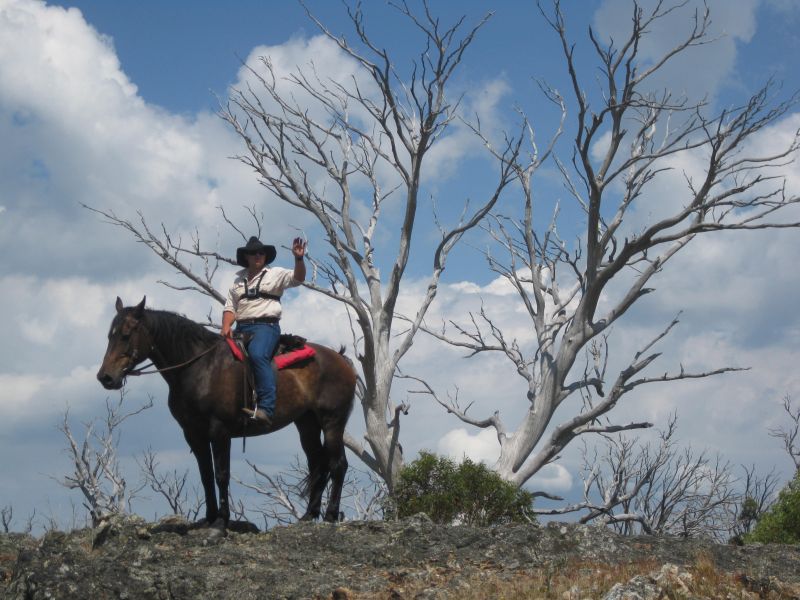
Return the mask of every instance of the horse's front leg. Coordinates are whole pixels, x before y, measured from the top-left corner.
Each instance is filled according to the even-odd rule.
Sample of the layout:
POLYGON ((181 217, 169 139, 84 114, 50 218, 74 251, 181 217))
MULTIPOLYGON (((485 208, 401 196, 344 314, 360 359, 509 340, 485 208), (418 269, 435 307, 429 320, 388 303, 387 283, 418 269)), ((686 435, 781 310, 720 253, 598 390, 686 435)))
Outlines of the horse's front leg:
POLYGON ((201 436, 193 435, 185 430, 184 435, 197 461, 202 485, 205 497, 206 513, 206 521, 210 524, 215 522, 218 517, 218 509, 214 477, 214 470, 210 443, 208 439, 201 436))
POLYGON ((226 436, 219 439, 215 439, 211 444, 213 454, 214 470, 217 487, 219 491, 219 509, 217 518, 221 520, 223 525, 227 527, 230 518, 229 497, 230 463, 231 438, 226 436))

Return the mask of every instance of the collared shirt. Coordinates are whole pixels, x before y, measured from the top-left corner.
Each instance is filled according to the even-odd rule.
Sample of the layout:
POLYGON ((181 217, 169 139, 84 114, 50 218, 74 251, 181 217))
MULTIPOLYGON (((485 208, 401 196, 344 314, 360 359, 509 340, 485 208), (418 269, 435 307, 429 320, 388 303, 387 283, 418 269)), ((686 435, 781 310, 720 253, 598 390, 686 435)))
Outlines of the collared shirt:
POLYGON ((233 285, 229 290, 226 303, 223 312, 230 312, 234 313, 236 320, 270 317, 280 318, 282 311, 280 301, 261 297, 251 298, 245 297, 246 288, 253 289, 258 286, 258 291, 280 297, 286 288, 298 286, 302 283, 294 279, 293 270, 277 267, 264 267, 256 276, 250 279, 247 278, 247 268, 237 272, 233 285))

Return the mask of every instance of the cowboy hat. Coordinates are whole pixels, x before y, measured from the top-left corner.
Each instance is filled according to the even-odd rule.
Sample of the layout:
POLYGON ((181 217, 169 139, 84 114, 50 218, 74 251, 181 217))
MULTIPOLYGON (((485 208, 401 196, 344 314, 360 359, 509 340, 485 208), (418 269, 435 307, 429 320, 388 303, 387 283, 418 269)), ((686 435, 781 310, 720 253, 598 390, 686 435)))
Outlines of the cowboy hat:
POLYGON ((246 258, 246 254, 261 251, 265 252, 266 256, 265 265, 270 263, 276 258, 276 248, 271 245, 264 245, 256 236, 251 236, 246 245, 237 249, 236 256, 236 260, 237 264, 243 267, 248 267, 248 263, 246 258))

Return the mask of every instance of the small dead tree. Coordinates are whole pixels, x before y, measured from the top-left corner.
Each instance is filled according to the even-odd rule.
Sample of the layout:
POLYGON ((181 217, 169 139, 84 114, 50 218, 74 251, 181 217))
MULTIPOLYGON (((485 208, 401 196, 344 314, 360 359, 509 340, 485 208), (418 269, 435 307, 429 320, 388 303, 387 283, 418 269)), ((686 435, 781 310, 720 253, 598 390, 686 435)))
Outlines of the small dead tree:
POLYGON ((343 492, 342 500, 345 514, 354 520, 379 520, 383 518, 385 502, 387 495, 387 488, 383 481, 372 471, 353 469, 353 477, 347 482, 343 492))
POLYGON ((265 498, 262 505, 253 511, 260 514, 266 528, 271 523, 282 525, 296 522, 304 515, 303 492, 303 470, 296 456, 294 462, 287 471, 271 475, 249 461, 246 462, 251 468, 256 479, 252 484, 234 477, 237 483, 265 498))
POLYGON ((770 429, 770 435, 781 440, 787 453, 792 460, 794 464, 796 471, 800 471, 800 405, 795 406, 790 395, 788 393, 783 400, 783 408, 789 418, 789 423, 782 426, 770 429))
POLYGON ((173 514, 185 517, 190 520, 196 520, 204 504, 204 499, 195 486, 189 490, 187 486, 189 471, 187 469, 179 473, 177 469, 170 472, 162 472, 157 457, 152 448, 148 448, 137 461, 146 483, 152 490, 164 498, 168 504, 173 514))
POLYGON ((584 511, 579 521, 601 523, 624 535, 636 535, 641 533, 690 537, 711 537, 723 543, 747 533, 772 500, 778 480, 773 471, 762 478, 756 475, 755 467, 742 467, 744 475, 741 479, 735 477, 730 464, 704 451, 697 454, 690 448, 679 448, 674 440, 677 420, 673 413, 666 429, 660 432, 657 444, 642 444, 623 435, 614 436, 603 434, 603 444, 590 451, 584 442, 582 471, 583 485, 583 500, 569 506, 535 510, 540 514, 564 514, 569 512, 584 511))
MULTIPOLYGON (((11 533, 12 525, 14 521, 14 511, 12 505, 5 505, 0 511, 0 526, 2 526, 2 531, 6 533, 11 533)), ((19 531, 23 533, 30 534, 33 530, 36 519, 36 510, 34 509, 30 514, 24 524, 19 531)))
MULTIPOLYGON (((439 401, 466 424, 495 429, 501 452, 493 469, 519 486, 556 458, 573 440, 588 433, 607 433, 651 427, 647 422, 614 423, 606 418, 624 396, 645 385, 707 377, 735 370, 729 367, 693 372, 683 368, 651 376, 645 372, 661 354, 654 347, 677 325, 677 317, 619 367, 609 368, 612 327, 642 298, 654 291, 650 280, 697 237, 717 232, 797 227, 800 223, 774 217, 800 200, 787 192, 784 168, 794 159, 799 139, 796 132, 786 146, 769 155, 761 152, 756 138, 798 104, 796 95, 783 102, 773 100, 776 86, 770 82, 743 103, 711 115, 707 106, 665 90, 654 92, 650 81, 669 61, 693 48, 709 43, 709 9, 687 15, 688 32, 659 58, 640 56, 647 33, 670 14, 686 9, 686 2, 654 2, 649 9, 633 1, 632 27, 626 39, 605 42, 589 30, 599 72, 584 82, 559 1, 553 0, 550 13, 539 7, 560 42, 571 87, 571 99, 546 86, 543 92, 567 115, 571 108, 575 119, 569 159, 554 158, 566 190, 584 219, 574 245, 560 236, 559 223, 560 206, 556 203, 551 217, 541 220, 541 197, 535 194, 534 177, 543 161, 530 128, 528 160, 509 163, 503 153, 495 152, 499 163, 513 168, 522 204, 518 214, 495 215, 486 227, 501 250, 487 253, 488 266, 510 284, 530 319, 535 338, 529 344, 507 335, 486 309, 472 315, 469 326, 451 321, 440 329, 425 327, 425 331, 474 355, 491 352, 505 356, 526 385, 524 417, 511 428, 497 411, 487 416, 468 414, 455 402, 439 401), (682 160, 697 168, 683 174, 683 189, 673 185, 671 203, 658 205, 655 215, 672 206, 671 213, 634 226, 627 225, 632 212, 646 216, 654 185, 672 175, 682 160), (553 421, 557 411, 576 395, 582 399, 561 422, 553 421), (591 82, 600 85, 599 93, 592 93, 591 82)), ((698 480, 691 474, 708 471, 721 493, 714 502, 727 502, 728 474, 720 462, 688 455, 671 465, 672 485, 692 486, 698 480)), ((681 520, 669 514, 643 516, 649 529, 692 527, 680 521, 691 512, 681 511, 681 520)))
POLYGON ((152 397, 148 402, 132 412, 124 413, 122 409, 124 390, 115 405, 106 400, 106 414, 102 429, 96 430, 98 418, 84 424, 84 432, 82 442, 75 438, 69 423, 69 409, 65 411, 63 422, 58 426, 68 442, 67 450, 72 462, 72 472, 57 481, 66 488, 80 490, 83 497, 83 505, 88 512, 92 526, 96 526, 109 516, 117 514, 125 514, 129 511, 131 502, 146 484, 138 484, 131 488, 122 471, 117 451, 119 442, 121 425, 128 419, 152 407, 152 397))
POLYGON ((760 517, 769 510, 776 498, 776 491, 778 487, 779 479, 774 469, 762 477, 757 475, 755 465, 743 466, 744 476, 738 494, 737 502, 733 507, 728 519, 728 541, 740 543, 745 535, 751 532, 760 517))
POLYGON ((11 524, 13 520, 13 507, 10 505, 5 505, 0 511, 0 522, 2 525, 4 533, 9 533, 10 531, 11 524))
MULTIPOLYGON (((255 512, 260 515, 266 528, 271 524, 289 524, 295 522, 303 516, 307 500, 305 496, 305 478, 308 470, 301 465, 297 455, 289 469, 272 476, 251 462, 247 461, 253 472, 254 482, 247 482, 236 479, 237 483, 258 494, 264 500, 255 512)), ((383 513, 383 501, 387 493, 386 485, 373 471, 366 472, 351 468, 348 472, 342 492, 342 508, 347 517, 358 520, 369 520, 380 518, 383 513)), ((243 509, 238 516, 245 518, 243 509)))

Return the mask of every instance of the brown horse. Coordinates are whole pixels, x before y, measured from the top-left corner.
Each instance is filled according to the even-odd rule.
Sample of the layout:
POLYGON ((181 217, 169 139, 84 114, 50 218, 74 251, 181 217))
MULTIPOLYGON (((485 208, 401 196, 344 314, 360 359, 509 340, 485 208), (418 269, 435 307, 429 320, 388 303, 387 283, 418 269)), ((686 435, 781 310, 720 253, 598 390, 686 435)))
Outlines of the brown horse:
POLYGON ((145 309, 145 298, 136 307, 125 307, 117 297, 116 306, 117 314, 110 325, 108 347, 96 378, 107 389, 119 389, 138 364, 149 358, 169 385, 168 405, 172 415, 178 422, 197 461, 205 494, 206 520, 208 524, 227 525, 230 517, 228 494, 230 474, 231 438, 269 433, 292 423, 297 427, 309 470, 306 489, 310 499, 303 520, 317 519, 320 515, 322 495, 330 478, 331 489, 324 520, 338 521, 341 494, 347 467, 343 438, 345 427, 352 408, 356 383, 356 374, 350 362, 341 353, 320 345, 310 344, 317 352, 314 357, 294 367, 279 371, 277 381, 277 403, 272 425, 268 428, 243 416, 245 377, 243 364, 236 361, 221 337, 188 318, 170 312, 145 309), (219 505, 216 497, 215 480, 219 493, 219 505))

